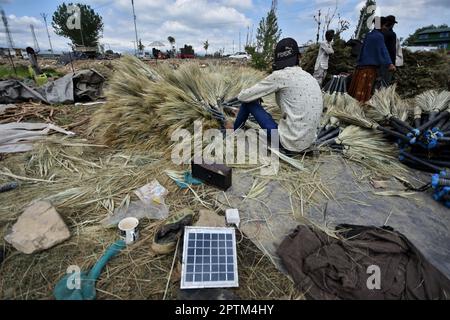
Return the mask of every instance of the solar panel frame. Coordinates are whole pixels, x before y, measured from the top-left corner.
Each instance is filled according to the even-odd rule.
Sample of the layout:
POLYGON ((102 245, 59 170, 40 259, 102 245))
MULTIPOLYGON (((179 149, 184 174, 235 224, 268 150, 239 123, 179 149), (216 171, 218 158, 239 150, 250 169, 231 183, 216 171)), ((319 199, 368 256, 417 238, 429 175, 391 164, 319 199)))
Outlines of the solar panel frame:
POLYGON ((185 227, 182 261, 181 289, 216 288, 235 287, 239 286, 238 280, 237 259, 235 228, 203 227, 185 227))

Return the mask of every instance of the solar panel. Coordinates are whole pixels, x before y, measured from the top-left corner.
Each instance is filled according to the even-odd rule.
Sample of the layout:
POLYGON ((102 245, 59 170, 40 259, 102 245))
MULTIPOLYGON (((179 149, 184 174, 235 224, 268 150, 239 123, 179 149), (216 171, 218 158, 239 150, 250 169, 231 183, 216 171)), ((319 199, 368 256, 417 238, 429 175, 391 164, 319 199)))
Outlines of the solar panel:
POLYGON ((238 287, 238 282, 237 261, 235 232, 234 228, 191 227, 185 227, 184 240, 182 270, 181 289, 198 288, 238 287))

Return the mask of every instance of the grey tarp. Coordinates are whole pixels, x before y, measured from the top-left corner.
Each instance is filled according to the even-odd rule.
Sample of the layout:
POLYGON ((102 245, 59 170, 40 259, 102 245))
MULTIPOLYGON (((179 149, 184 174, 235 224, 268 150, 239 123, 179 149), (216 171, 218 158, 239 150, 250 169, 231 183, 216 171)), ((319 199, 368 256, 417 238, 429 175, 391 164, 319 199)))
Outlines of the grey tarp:
POLYGON ((14 123, 0 124, 0 153, 12 153, 29 151, 33 149, 33 142, 40 140, 50 133, 51 130, 59 132, 71 136, 75 133, 63 129, 53 124, 39 123, 27 123, 23 122, 21 123, 14 123))
POLYGON ((43 86, 38 88, 33 88, 18 80, 10 80, 0 81, 0 103, 4 104, 30 100, 43 102, 48 104, 67 103, 73 103, 77 101, 89 101, 94 100, 102 94, 103 84, 105 80, 103 76, 93 69, 88 70, 81 70, 74 73, 70 73, 54 81, 49 82, 43 86))
MULTIPOLYGON (((373 192, 391 190, 405 190, 403 184, 391 182, 385 190, 375 189, 367 179, 361 179, 362 175, 360 166, 351 162, 347 162, 338 156, 321 156, 319 166, 316 171, 322 181, 334 194, 333 200, 322 199, 317 207, 305 211, 305 217, 316 224, 331 227, 343 223, 371 226, 381 226, 385 224, 394 228, 406 236, 423 254, 427 259, 448 277, 450 276, 450 210, 432 199, 432 192, 418 192, 407 198, 377 195, 373 192)), ((302 221, 296 220, 292 213, 291 204, 291 197, 279 181, 273 181, 268 184, 264 193, 259 197, 259 201, 243 199, 243 195, 247 194, 252 185, 254 178, 250 175, 236 169, 233 173, 233 185, 227 192, 219 194, 218 200, 224 208, 238 208, 241 215, 241 223, 240 230, 254 242, 257 247, 270 257, 277 267, 282 270, 276 249, 283 239, 295 229, 302 221)), ((430 179, 429 174, 418 173, 423 185, 430 179)), ((299 207, 300 203, 292 203, 294 207, 299 207)))

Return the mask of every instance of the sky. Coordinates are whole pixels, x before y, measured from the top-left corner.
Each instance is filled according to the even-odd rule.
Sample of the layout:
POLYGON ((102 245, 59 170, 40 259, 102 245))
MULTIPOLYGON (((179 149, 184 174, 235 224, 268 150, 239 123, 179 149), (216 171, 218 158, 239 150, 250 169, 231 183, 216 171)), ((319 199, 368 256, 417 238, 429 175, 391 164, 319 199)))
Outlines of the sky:
MULTIPOLYGON (((137 19, 137 28, 138 36, 146 47, 146 51, 151 49, 147 45, 154 41, 162 41, 166 46, 159 49, 165 50, 171 48, 166 37, 174 36, 178 48, 188 44, 192 45, 197 53, 204 54, 203 43, 208 40, 210 53, 223 49, 228 53, 243 51, 248 33, 254 40, 260 19, 265 16, 271 5, 271 0, 134 0, 137 19)), ((350 29, 343 34, 344 39, 349 39, 355 31, 359 16, 359 12, 366 1, 338 0, 278 0, 277 10, 278 22, 282 32, 282 37, 292 37, 302 44, 315 39, 317 28, 314 16, 320 8, 323 15, 336 9, 342 18, 350 22, 350 29)), ((51 26, 51 16, 62 0, 0 0, 0 6, 5 10, 15 46, 19 47, 34 46, 29 24, 34 25, 36 35, 41 50, 48 50, 49 44, 44 22, 40 14, 47 13, 51 40, 55 51, 69 51, 69 39, 55 35, 51 26)), ((380 15, 395 15, 399 24, 394 28, 399 38, 405 38, 419 27, 432 24, 450 24, 450 11, 449 0, 378 0, 376 13, 380 15)), ((77 0, 73 1, 88 4, 102 16, 104 24, 103 36, 100 41, 106 48, 121 52, 133 51, 135 38, 131 0, 77 0)), ((6 39, 3 24, 0 24, 0 47, 6 47, 6 39)), ((329 28, 337 28, 337 19, 334 19, 329 28)))

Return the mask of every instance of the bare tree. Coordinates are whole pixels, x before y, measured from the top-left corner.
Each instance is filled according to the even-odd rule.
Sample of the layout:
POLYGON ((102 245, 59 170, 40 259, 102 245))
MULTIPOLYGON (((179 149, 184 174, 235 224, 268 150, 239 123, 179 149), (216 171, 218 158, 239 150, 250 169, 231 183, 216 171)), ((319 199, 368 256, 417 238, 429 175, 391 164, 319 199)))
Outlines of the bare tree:
POLYGON ((334 19, 336 15, 338 8, 337 1, 334 9, 333 12, 330 12, 330 8, 327 9, 327 13, 324 17, 324 21, 322 31, 322 41, 324 40, 326 31, 329 30, 330 26, 334 19))
POLYGON ((316 39, 316 43, 320 42, 319 41, 319 37, 321 24, 322 23, 321 20, 321 11, 319 8, 317 16, 316 14, 315 16, 314 14, 314 19, 316 22, 318 26, 317 29, 316 39))

